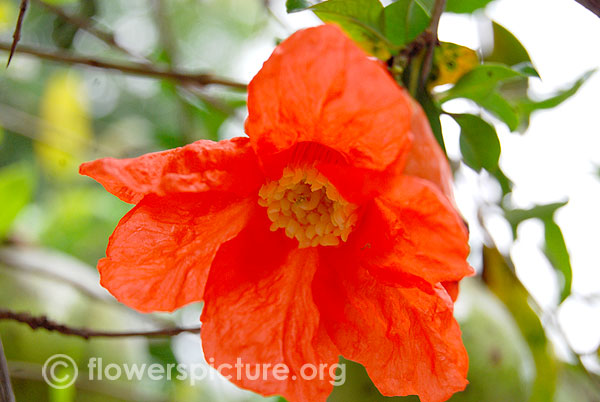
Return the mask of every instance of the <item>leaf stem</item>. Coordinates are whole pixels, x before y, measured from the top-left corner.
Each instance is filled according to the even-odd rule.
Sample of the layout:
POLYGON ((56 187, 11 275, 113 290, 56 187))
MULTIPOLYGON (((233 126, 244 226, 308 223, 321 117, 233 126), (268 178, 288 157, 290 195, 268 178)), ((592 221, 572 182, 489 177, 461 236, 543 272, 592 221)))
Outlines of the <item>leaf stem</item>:
POLYGON ((420 52, 411 59, 410 66, 408 88, 409 92, 412 97, 416 99, 419 87, 420 75, 422 65, 424 57, 424 52, 420 52))
POLYGON ((435 47, 439 44, 438 33, 439 22, 444 10, 446 6, 446 0, 436 0, 433 7, 432 14, 429 26, 426 31, 431 35, 431 41, 429 41, 422 67, 421 84, 425 86, 432 67, 433 57, 435 47))

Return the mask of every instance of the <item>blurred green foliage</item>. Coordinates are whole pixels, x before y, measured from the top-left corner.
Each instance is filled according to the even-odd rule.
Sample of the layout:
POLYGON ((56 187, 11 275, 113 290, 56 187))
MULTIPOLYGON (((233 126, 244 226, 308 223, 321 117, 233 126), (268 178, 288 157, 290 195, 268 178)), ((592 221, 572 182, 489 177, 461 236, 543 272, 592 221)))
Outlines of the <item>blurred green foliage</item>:
POLYGON ((461 128, 460 141, 460 147, 464 163, 475 170, 485 169, 491 172, 497 170, 501 150, 499 141, 493 126, 478 116, 468 114, 452 115, 461 128))
POLYGON ((415 1, 397 1, 385 8, 383 14, 384 14, 385 30, 386 35, 394 45, 401 46, 415 39, 427 26, 430 20, 430 8, 424 6, 421 2, 415 1), (404 21, 400 25, 396 21, 404 21))
POLYGON ((23 163, 6 166, 0 169, 0 204, 2 207, 0 210, 0 238, 4 238, 20 210, 28 204, 31 200, 34 186, 34 178, 30 167, 23 163))

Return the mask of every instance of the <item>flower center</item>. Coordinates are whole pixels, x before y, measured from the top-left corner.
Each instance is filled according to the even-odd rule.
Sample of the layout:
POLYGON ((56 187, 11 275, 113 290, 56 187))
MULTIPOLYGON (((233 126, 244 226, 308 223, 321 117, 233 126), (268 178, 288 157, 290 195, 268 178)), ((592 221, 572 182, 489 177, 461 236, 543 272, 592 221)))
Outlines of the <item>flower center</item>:
POLYGON ((259 192, 259 205, 267 208, 267 214, 272 223, 270 229, 274 231, 284 229, 287 236, 298 240, 300 248, 323 246, 335 246, 340 243, 340 239, 345 243, 357 220, 357 206, 343 199, 334 186, 314 167, 285 167, 281 179, 272 181, 262 186, 259 192))

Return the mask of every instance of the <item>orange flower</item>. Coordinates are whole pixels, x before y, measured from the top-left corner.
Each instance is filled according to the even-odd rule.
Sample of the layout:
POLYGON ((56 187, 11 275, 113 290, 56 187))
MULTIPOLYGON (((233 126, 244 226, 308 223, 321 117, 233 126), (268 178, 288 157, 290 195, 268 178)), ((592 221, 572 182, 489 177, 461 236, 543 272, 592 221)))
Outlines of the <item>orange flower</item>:
POLYGON ((468 253, 467 232, 451 203, 450 173, 446 159, 435 142, 422 111, 376 61, 370 59, 335 26, 322 26, 297 32, 280 45, 249 85, 246 130, 249 137, 216 142, 200 141, 181 148, 125 160, 103 159, 81 165, 81 173, 95 178, 111 193, 136 206, 122 219, 110 239, 106 257, 98 263, 102 284, 120 301, 140 311, 171 311, 191 302, 204 301, 202 339, 205 357, 215 365, 235 364, 238 358, 246 364, 285 364, 291 375, 285 380, 242 375, 231 379, 238 385, 266 395, 280 394, 292 401, 324 401, 332 388, 330 378, 302 379, 299 372, 304 364, 333 366, 341 355, 364 365, 376 386, 385 395, 419 394, 423 401, 443 401, 466 386, 467 357, 445 282, 455 297, 456 281, 473 272, 465 260, 468 253))

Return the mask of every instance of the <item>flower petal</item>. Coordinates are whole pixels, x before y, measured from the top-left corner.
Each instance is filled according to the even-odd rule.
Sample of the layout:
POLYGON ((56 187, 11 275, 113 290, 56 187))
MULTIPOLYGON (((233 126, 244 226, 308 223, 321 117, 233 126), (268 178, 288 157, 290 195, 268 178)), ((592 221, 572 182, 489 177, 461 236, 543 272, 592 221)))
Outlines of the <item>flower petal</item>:
POLYGON ((131 307, 143 312, 160 311, 171 311, 188 303, 202 300, 205 286, 211 264, 219 246, 237 235, 244 227, 252 210, 257 208, 256 199, 235 200, 212 192, 198 195, 182 195, 165 197, 147 196, 122 219, 112 235, 107 250, 107 257, 98 262, 102 286, 109 290, 118 300, 131 307))
POLYGON ((148 194, 164 195, 169 193, 202 192, 210 189, 231 192, 238 195, 247 195, 257 190, 263 180, 253 151, 249 144, 248 138, 240 137, 217 142, 205 140, 201 140, 183 147, 161 152, 146 154, 136 158, 126 159, 105 158, 82 164, 79 173, 92 177, 99 182, 110 192, 126 202, 135 204, 148 194))
POLYGON ((399 157, 399 153, 407 151, 410 141, 409 126, 410 114, 409 95, 397 85, 382 65, 370 58, 335 25, 324 25, 299 31, 280 44, 249 85, 248 92, 248 104, 249 116, 246 122, 246 131, 261 162, 301 142, 316 142, 339 152, 354 166, 367 169, 382 170, 399 157))
POLYGON ((382 285, 363 268, 357 266, 350 256, 338 250, 322 250, 323 266, 317 272, 313 287, 315 298, 329 335, 344 357, 358 362, 365 366, 370 378, 384 396, 400 396, 418 394, 422 402, 439 402, 447 400, 453 393, 464 389, 467 383, 468 356, 462 343, 460 330, 453 316, 452 301, 440 284, 436 285, 434 294, 428 294, 416 288, 393 287, 382 285))
POLYGON ((411 99, 411 145, 408 153, 402 154, 383 171, 375 171, 358 168, 335 161, 321 161, 317 167, 348 201, 360 204, 369 198, 373 198, 395 186, 397 180, 401 179, 403 175, 408 175, 422 178, 431 182, 453 203, 452 174, 448 160, 434 136, 427 117, 418 102, 411 99))
POLYGON ((366 209, 362 226, 356 229, 355 242, 361 260, 374 276, 386 282, 402 284, 407 275, 421 278, 433 285, 443 281, 456 281, 473 274, 473 270, 466 261, 469 252, 468 234, 461 219, 445 196, 430 182, 415 177, 405 176, 396 182, 394 189, 378 198, 366 209))
POLYGON ((413 135, 412 145, 407 157, 403 172, 404 174, 419 177, 427 180, 433 183, 451 200, 453 200, 452 185, 452 174, 449 163, 440 146, 434 136, 428 119, 418 102, 411 100, 412 111, 411 120, 411 132, 413 135))
POLYGON ((279 232, 268 232, 269 221, 252 223, 235 239, 222 246, 213 265, 206 291, 205 306, 202 316, 202 341, 206 359, 237 385, 265 395, 281 395, 291 401, 325 401, 332 388, 332 379, 327 376, 310 380, 301 378, 302 367, 308 363, 317 368, 324 363, 328 369, 338 362, 338 352, 321 325, 318 311, 312 299, 311 284, 318 260, 316 249, 296 249, 294 243, 279 232), (285 365, 290 371, 286 379, 276 377, 273 370, 276 365, 285 365), (259 378, 253 378, 258 366, 265 368, 259 378), (239 371, 234 370, 237 361, 244 365, 239 371))
POLYGON ((342 196, 347 200, 353 203, 360 205, 388 191, 395 185, 396 177, 401 174, 398 167, 403 165, 404 158, 400 157, 383 171, 374 171, 369 169, 357 168, 351 165, 341 163, 321 162, 317 163, 316 167, 335 187, 342 196))
POLYGON ((459 285, 458 281, 453 281, 449 282, 443 282, 441 283, 444 288, 454 303, 457 300, 459 292, 459 285))

